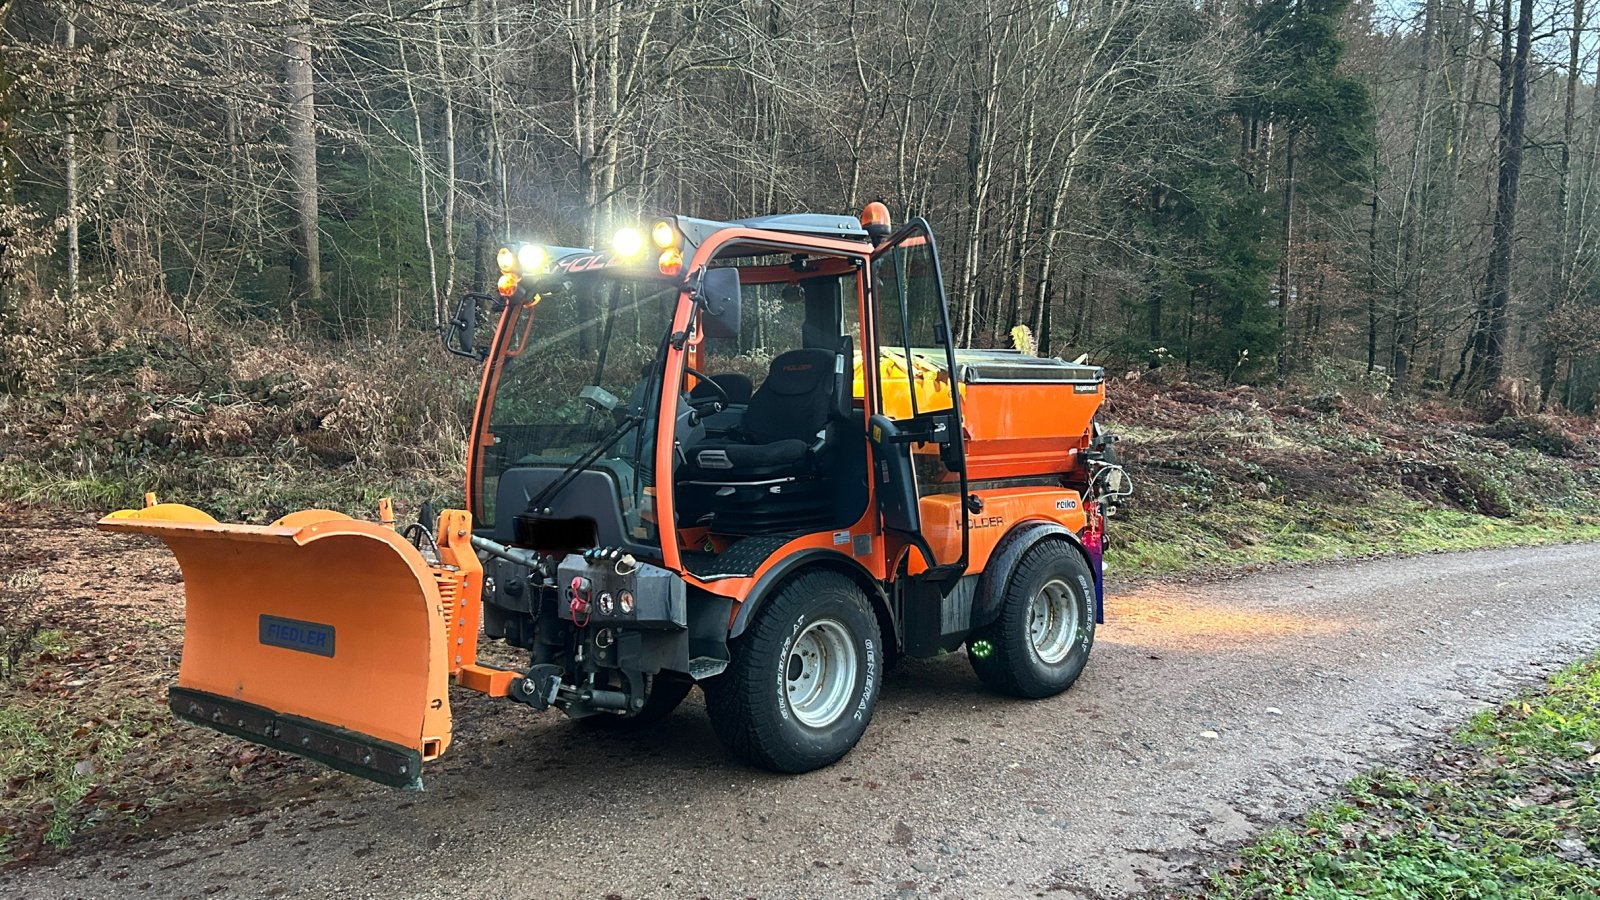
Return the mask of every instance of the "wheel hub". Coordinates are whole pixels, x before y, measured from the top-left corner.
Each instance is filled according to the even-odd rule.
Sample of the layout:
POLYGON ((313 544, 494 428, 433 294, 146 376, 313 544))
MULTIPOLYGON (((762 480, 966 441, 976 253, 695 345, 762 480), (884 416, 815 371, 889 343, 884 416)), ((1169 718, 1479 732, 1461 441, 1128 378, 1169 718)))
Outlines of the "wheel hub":
POLYGON ((856 647, 844 625, 834 619, 818 619, 807 625, 795 639, 785 664, 785 698, 792 713, 802 724, 814 728, 825 727, 840 718, 849 707, 854 691, 859 663, 856 647))
POLYGON ((1062 662, 1068 655, 1079 633, 1079 606, 1071 589, 1062 579, 1052 579, 1044 584, 1031 600, 1028 620, 1031 645, 1041 661, 1051 665, 1062 662))

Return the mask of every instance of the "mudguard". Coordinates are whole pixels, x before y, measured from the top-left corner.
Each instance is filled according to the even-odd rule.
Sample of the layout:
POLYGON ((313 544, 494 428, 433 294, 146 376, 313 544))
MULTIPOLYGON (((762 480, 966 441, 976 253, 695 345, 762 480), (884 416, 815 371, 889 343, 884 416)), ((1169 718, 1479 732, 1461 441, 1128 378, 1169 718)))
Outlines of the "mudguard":
POLYGON ((1095 578, 1095 622, 1103 625, 1103 580, 1099 557, 1088 548, 1080 536, 1053 522, 1029 521, 1019 524, 1003 538, 991 556, 980 579, 972 609, 971 628, 975 630, 991 623, 999 616, 1007 580, 1025 552, 1042 540, 1052 539, 1064 540, 1082 553, 1095 578))
POLYGON ((441 516, 440 565, 434 565, 392 528, 325 510, 298 511, 268 526, 219 523, 202 511, 178 504, 161 504, 111 514, 100 521, 101 529, 158 536, 176 556, 185 580, 186 628, 178 681, 168 700, 175 714, 198 724, 305 757, 389 785, 420 788, 420 764, 443 753, 451 739, 450 674, 465 663, 455 641, 475 649, 476 595, 482 575, 475 554, 446 551, 445 536, 460 531, 465 546, 471 518, 456 510, 441 516))

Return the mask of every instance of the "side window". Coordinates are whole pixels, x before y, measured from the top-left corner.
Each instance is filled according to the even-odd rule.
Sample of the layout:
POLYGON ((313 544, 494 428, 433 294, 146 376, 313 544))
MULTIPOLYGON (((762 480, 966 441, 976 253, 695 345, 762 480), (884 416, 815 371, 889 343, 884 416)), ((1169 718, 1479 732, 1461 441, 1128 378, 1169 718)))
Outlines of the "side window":
POLYGON ((753 388, 759 388, 766 376, 772 359, 787 350, 800 347, 805 314, 804 303, 800 301, 797 291, 786 290, 791 286, 778 284, 745 284, 742 288, 743 311, 740 334, 736 337, 703 338, 699 355, 701 370, 712 376, 735 373, 749 378, 753 388))
POLYGON ((873 261, 880 402, 880 410, 892 419, 907 419, 931 412, 950 410, 953 405, 947 353, 940 330, 944 322, 938 272, 928 240, 921 236, 913 236, 879 253, 873 261))
POLYGON ((700 368, 709 375, 736 373, 749 377, 755 389, 761 387, 773 359, 784 352, 805 347, 837 348, 841 335, 851 335, 857 354, 861 349, 859 299, 856 274, 798 277, 792 282, 743 285, 744 310, 738 338, 704 338, 699 351, 700 368))

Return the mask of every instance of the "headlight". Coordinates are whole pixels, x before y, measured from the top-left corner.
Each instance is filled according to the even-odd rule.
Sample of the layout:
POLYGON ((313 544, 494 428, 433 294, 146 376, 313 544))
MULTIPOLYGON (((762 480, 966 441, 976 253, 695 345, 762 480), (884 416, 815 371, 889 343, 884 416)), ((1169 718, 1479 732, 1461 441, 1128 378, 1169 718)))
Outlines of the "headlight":
POLYGON ((524 274, 542 274, 548 262, 548 254, 542 246, 534 244, 523 244, 517 251, 516 258, 524 274))
POLYGON ((510 247, 502 247, 498 250, 496 258, 498 267, 502 273, 511 273, 515 271, 517 266, 517 255, 510 247))
POLYGON ((657 247, 664 250, 675 246, 678 239, 678 233, 672 222, 664 219, 655 223, 651 233, 653 241, 657 247))

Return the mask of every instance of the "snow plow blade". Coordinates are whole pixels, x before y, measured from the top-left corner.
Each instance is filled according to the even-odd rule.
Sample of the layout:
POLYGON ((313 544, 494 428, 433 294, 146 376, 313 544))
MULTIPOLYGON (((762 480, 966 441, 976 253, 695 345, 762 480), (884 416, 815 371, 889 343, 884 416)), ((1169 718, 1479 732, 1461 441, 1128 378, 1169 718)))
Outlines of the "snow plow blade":
MULTIPOLYGON (((468 597, 475 600, 482 573, 474 553, 457 554, 441 532, 438 566, 391 528, 324 510, 299 511, 268 526, 221 524, 201 511, 176 503, 115 512, 100 521, 101 529, 152 535, 163 540, 178 559, 186 585, 186 629, 178 682, 168 693, 172 713, 188 721, 391 786, 419 788, 421 763, 443 754, 452 736, 449 696, 453 639, 471 623, 474 644, 478 616, 464 615, 468 597)), ((439 520, 469 548, 470 516, 450 510, 439 520)))

